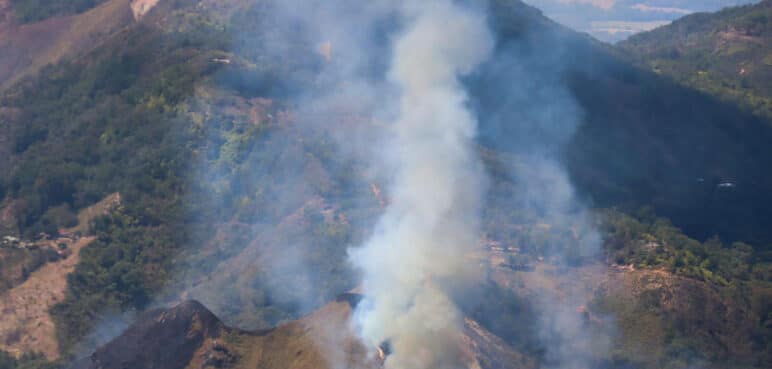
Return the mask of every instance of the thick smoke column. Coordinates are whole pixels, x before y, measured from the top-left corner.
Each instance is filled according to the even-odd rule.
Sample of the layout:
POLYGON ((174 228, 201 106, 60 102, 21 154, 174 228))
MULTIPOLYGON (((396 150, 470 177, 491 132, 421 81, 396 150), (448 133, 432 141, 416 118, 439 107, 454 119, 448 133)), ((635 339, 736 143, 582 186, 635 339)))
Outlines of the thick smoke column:
POLYGON ((489 56, 493 47, 493 40, 483 16, 461 7, 448 0, 409 2, 398 10, 407 21, 405 30, 395 42, 389 78, 400 91, 399 113, 394 125, 394 136, 388 147, 384 166, 396 171, 390 188, 391 202, 372 237, 364 246, 351 252, 351 260, 362 272, 366 299, 357 311, 356 322, 365 342, 373 347, 387 340, 391 343, 392 352, 385 364, 387 368, 458 368, 463 366, 457 342, 463 322, 452 296, 477 279, 477 270, 465 255, 478 241, 478 215, 485 177, 475 152, 476 121, 466 106, 467 96, 458 78, 469 73, 489 56))

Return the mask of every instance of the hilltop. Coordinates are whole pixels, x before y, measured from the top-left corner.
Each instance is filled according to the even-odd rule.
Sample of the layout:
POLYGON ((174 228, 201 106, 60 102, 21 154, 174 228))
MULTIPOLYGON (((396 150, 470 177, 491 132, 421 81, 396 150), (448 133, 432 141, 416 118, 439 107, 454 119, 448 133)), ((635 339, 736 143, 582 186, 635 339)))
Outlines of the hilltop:
MULTIPOLYGON (((281 325, 271 330, 251 332, 227 327, 215 316, 198 302, 189 301, 168 309, 160 309, 147 312, 122 335, 98 350, 94 354, 75 363, 70 369, 119 369, 128 367, 157 368, 235 368, 301 369, 345 367, 350 368, 382 368, 382 359, 377 352, 370 352, 354 338, 350 323, 353 304, 358 298, 354 296, 342 296, 337 301, 329 303, 311 314, 293 322, 281 325)), ((470 368, 531 368, 535 365, 471 319, 466 319, 464 336, 458 339, 470 368)))

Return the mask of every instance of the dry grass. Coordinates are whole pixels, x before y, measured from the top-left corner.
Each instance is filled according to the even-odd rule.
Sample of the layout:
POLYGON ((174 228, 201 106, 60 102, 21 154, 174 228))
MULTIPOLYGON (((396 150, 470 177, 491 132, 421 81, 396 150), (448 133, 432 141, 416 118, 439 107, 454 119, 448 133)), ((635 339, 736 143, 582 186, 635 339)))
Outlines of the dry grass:
MULTIPOLYGON (((378 368, 379 364, 355 337, 350 329, 349 319, 351 314, 351 308, 347 302, 334 302, 301 319, 281 326, 268 332, 248 333, 235 333, 225 337, 222 343, 239 359, 233 368, 239 369, 253 368, 276 369, 284 368, 303 369, 310 369, 340 367, 355 368, 378 368)), ((195 356, 188 368, 198 368, 212 346, 212 342, 204 345, 195 356)))
POLYGON ((58 262, 48 264, 35 271, 24 283, 9 290, 0 296, 0 313, 3 317, 0 321, 0 349, 16 355, 32 352, 40 352, 50 359, 55 359, 59 357, 59 350, 56 338, 54 323, 49 313, 49 309, 64 298, 67 286, 66 276, 73 271, 79 260, 79 252, 95 239, 92 237, 83 237, 69 247, 73 254, 58 262))

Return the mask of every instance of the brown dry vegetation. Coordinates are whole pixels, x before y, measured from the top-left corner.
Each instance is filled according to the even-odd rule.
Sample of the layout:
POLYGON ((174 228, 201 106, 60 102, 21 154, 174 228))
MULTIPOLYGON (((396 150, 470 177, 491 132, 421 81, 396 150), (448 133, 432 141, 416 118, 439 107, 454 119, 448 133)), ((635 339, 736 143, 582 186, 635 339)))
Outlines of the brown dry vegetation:
POLYGON ((49 309, 64 298, 67 286, 66 276, 73 271, 79 260, 78 256, 81 250, 95 239, 92 237, 85 237, 70 245, 72 255, 59 262, 49 263, 31 274, 25 282, 7 291, 0 296, 0 313, 4 316, 0 323, 0 349, 16 355, 33 352, 43 353, 48 359, 57 359, 59 355, 59 350, 56 338, 54 323, 49 313, 49 309))
POLYGON ((349 328, 350 306, 344 302, 337 302, 326 306, 303 319, 284 325, 264 335, 246 335, 230 341, 234 343, 234 352, 241 357, 239 368, 317 368, 321 366, 335 367, 342 364, 346 367, 374 368, 376 363, 368 359, 367 351, 354 337, 349 328), (340 356, 325 354, 331 352, 339 353, 340 356))
MULTIPOLYGON (((275 369, 306 369, 339 368, 377 369, 382 367, 382 361, 374 350, 367 349, 353 334, 351 322, 352 308, 360 296, 347 294, 300 319, 269 330, 249 332, 228 328, 202 306, 194 302, 186 302, 167 310, 160 310, 148 313, 116 340, 100 349, 92 356, 77 363, 73 368, 82 369, 100 368, 109 369, 127 367, 158 367, 160 362, 164 368, 220 368, 243 369, 252 368, 275 369), (158 337, 168 337, 172 341, 156 342, 158 337), (161 355, 165 351, 175 351, 177 355, 161 355)), ((535 364, 470 318, 466 319, 463 333, 458 341, 468 367, 475 369, 504 368, 534 368, 535 364)))
MULTIPOLYGON (((306 317, 278 328, 265 335, 248 336, 235 345, 235 352, 242 359, 235 368, 266 368, 281 369, 286 368, 301 369, 346 367, 351 368, 379 368, 380 364, 374 352, 368 352, 353 334, 350 319, 352 311, 350 304, 339 301, 327 305, 306 317)), ((502 340, 484 328, 473 319, 467 318, 464 323, 464 329, 459 341, 460 348, 467 366, 475 369, 496 367, 505 368, 534 368, 534 362, 517 352, 502 340)))
POLYGON ((753 343, 754 328, 758 319, 747 302, 734 291, 720 288, 705 282, 677 276, 662 270, 633 270, 611 269, 607 278, 596 290, 596 303, 598 309, 614 314, 620 336, 618 350, 640 361, 650 361, 666 356, 666 343, 688 337, 695 349, 712 357, 706 358, 713 362, 725 361, 729 358, 751 358, 754 350, 753 343))
MULTIPOLYGON (((726 286, 677 275, 661 269, 639 269, 632 266, 611 266, 601 263, 562 268, 542 262, 535 263, 532 270, 513 270, 504 262, 507 256, 496 250, 485 250, 475 256, 486 258, 491 268, 491 279, 500 286, 529 301, 551 301, 559 303, 573 303, 568 308, 584 313, 591 326, 602 327, 613 334, 610 356, 624 358, 647 368, 679 361, 674 355, 683 356, 682 366, 691 363, 728 363, 753 366, 758 350, 758 322, 763 320, 754 304, 760 304, 742 292, 742 287, 726 286)), ((763 292, 755 292, 757 296, 764 296, 763 292)))
MULTIPOLYGON (((59 350, 54 322, 50 314, 50 308, 63 300, 67 289, 67 276, 74 271, 78 263, 81 250, 93 241, 96 237, 84 237, 67 236, 56 239, 41 241, 35 244, 36 249, 48 249, 57 250, 63 258, 56 261, 47 263, 28 275, 24 272, 22 282, 6 291, 0 292, 0 313, 4 317, 0 322, 0 350, 7 351, 15 355, 36 352, 44 354, 48 359, 53 360, 59 357, 59 350), (60 243, 66 245, 66 250, 58 250, 60 243)), ((86 233, 90 222, 97 217, 108 213, 120 205, 120 194, 115 193, 78 213, 79 225, 61 232, 66 235, 73 235, 77 233, 86 233)), ((15 250, 4 250, 9 254, 15 250)))
POLYGON ((113 193, 97 203, 80 211, 78 214, 78 222, 77 226, 67 229, 61 230, 60 233, 65 234, 73 234, 78 233, 85 234, 88 232, 88 228, 91 221, 98 217, 109 213, 121 205, 121 197, 120 193, 113 193))

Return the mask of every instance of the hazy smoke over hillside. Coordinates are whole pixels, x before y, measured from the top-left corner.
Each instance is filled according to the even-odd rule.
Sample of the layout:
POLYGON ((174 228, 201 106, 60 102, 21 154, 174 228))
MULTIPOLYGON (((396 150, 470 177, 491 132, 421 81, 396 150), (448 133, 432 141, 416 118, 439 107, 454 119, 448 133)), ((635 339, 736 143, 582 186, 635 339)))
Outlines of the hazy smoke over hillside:
MULTIPOLYGON (((264 31, 237 35, 245 41, 243 47, 268 53, 262 57, 291 62, 318 58, 305 90, 290 92, 301 132, 323 132, 335 141, 333 160, 363 162, 367 173, 336 173, 332 176, 364 176, 364 182, 381 184, 386 206, 375 226, 351 216, 350 221, 363 228, 365 242, 348 246, 350 266, 357 270, 365 298, 358 306, 353 327, 371 350, 388 341, 392 350, 385 363, 388 369, 465 368, 459 347, 464 315, 476 302, 458 306, 468 291, 483 284, 480 260, 469 255, 481 242, 482 208, 492 205, 509 213, 536 214, 523 223, 547 223, 576 233, 573 242, 550 233, 548 244, 561 244, 540 254, 552 265, 592 256, 599 250, 599 239, 557 156, 578 125, 582 112, 559 76, 565 60, 558 52, 520 46, 520 40, 495 40, 489 26, 488 1, 429 0, 425 1, 322 1, 292 0, 267 2, 261 13, 264 31), (477 154, 480 145, 516 153, 518 162, 503 165, 519 191, 510 197, 488 193, 488 177, 477 154), (483 128, 478 139, 478 118, 483 128)), ((545 368, 591 368, 593 351, 602 350, 604 341, 586 334, 586 322, 576 306, 587 304, 582 293, 562 298, 539 290, 531 302, 539 313, 538 331, 521 332, 543 346, 545 368)), ((300 300, 301 312, 317 308, 322 300, 317 289, 330 278, 302 256, 313 253, 319 242, 311 235, 302 233, 295 243, 279 244, 264 264, 265 281, 277 281, 271 287, 300 300)), ((302 155, 280 156, 275 166, 272 155, 296 139, 273 133, 274 144, 262 147, 272 160, 252 164, 252 171, 281 184, 271 196, 270 207, 292 209, 303 206, 307 192, 313 194, 302 155)), ((255 233, 280 235, 284 232, 306 232, 291 223, 282 228, 282 214, 255 233)), ((200 289, 212 292, 212 298, 202 300, 210 306, 223 292, 206 285, 200 289)), ((331 367, 343 368, 339 353, 328 352, 331 367)), ((368 193, 344 192, 347 202, 357 196, 373 197, 368 193)), ((508 217, 498 221, 515 223, 519 221, 508 217)))
MULTIPOLYGON (((293 60, 286 46, 300 43, 317 48, 323 62, 314 82, 315 89, 296 95, 298 114, 310 128, 327 127, 336 140, 337 160, 355 159, 369 164, 368 180, 382 185, 389 204, 364 243, 350 248, 349 259, 359 273, 366 298, 356 311, 355 328, 372 350, 387 340, 393 352, 385 361, 388 368, 453 368, 465 366, 457 347, 464 313, 458 308, 459 297, 481 281, 479 262, 467 254, 480 243, 481 207, 493 205, 511 212, 526 212, 559 229, 572 229, 577 237, 572 242, 551 232, 548 243, 558 245, 543 252, 549 263, 561 265, 597 254, 600 241, 559 160, 559 154, 581 120, 581 110, 560 78, 565 60, 558 50, 526 47, 521 40, 495 40, 486 20, 488 1, 295 1, 277 2, 266 11, 266 18, 290 30, 274 39, 259 35, 281 59, 293 60), (478 141, 488 146, 517 153, 519 161, 506 169, 519 190, 512 198, 496 196, 489 204, 487 176, 477 156, 478 141), (328 117, 340 117, 341 113, 360 122, 342 129, 328 117), (478 115, 484 128, 478 140, 478 115), (466 86, 473 86, 468 96, 466 86)), ((562 297, 540 292, 531 302, 540 314, 537 332, 522 332, 543 344, 546 368, 591 368, 593 352, 604 349, 604 340, 586 333, 586 321, 576 307, 587 304, 583 293, 562 297)), ((300 265, 298 275, 310 273, 300 265)), ((295 259, 296 253, 277 256, 295 259)), ((278 33, 269 27, 265 35, 278 33)))
POLYGON ((522 247, 534 242, 542 245, 538 253, 553 270, 531 273, 532 281, 536 281, 530 301, 539 315, 536 335, 544 349, 542 368, 597 368, 596 358, 608 352, 610 331, 592 324, 585 313, 592 291, 585 289, 602 279, 603 267, 590 271, 574 268, 599 257, 601 249, 601 238, 587 207, 577 194, 562 160, 567 145, 583 120, 583 110, 567 86, 564 72, 570 60, 566 51, 560 47, 562 36, 550 34, 530 34, 517 39, 499 40, 495 54, 482 66, 469 91, 481 121, 480 139, 486 145, 511 154, 517 159, 512 163, 504 163, 506 176, 517 185, 516 191, 507 199, 496 193, 487 205, 498 205, 534 217, 525 223, 539 223, 549 227, 549 231, 534 240, 525 235, 522 247), (546 286, 581 280, 590 281, 557 288, 538 288, 546 286))
POLYGON ((363 247, 351 251, 351 260, 363 273, 363 285, 366 297, 357 312, 356 322, 366 343, 374 347, 388 339, 394 352, 386 361, 386 368, 458 368, 463 366, 457 348, 463 318, 450 297, 475 280, 476 270, 466 257, 478 240, 479 208, 485 175, 481 170, 475 151, 476 120, 466 108, 466 94, 458 79, 487 58, 494 44, 483 17, 463 9, 449 1, 412 2, 399 10, 408 19, 406 29, 396 40, 389 78, 400 90, 399 114, 393 126, 394 136, 387 144, 389 166, 396 171, 390 187, 392 200, 370 240, 363 247))

